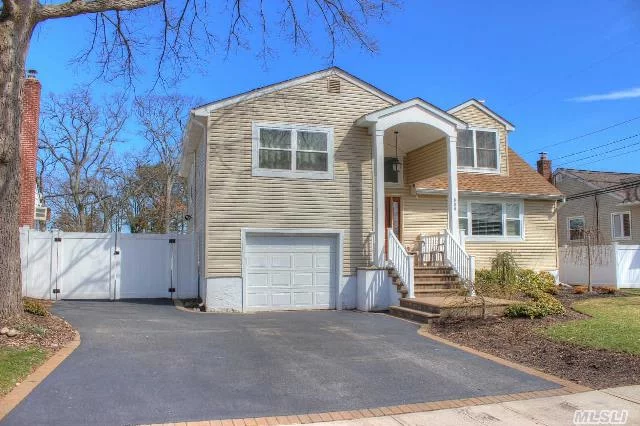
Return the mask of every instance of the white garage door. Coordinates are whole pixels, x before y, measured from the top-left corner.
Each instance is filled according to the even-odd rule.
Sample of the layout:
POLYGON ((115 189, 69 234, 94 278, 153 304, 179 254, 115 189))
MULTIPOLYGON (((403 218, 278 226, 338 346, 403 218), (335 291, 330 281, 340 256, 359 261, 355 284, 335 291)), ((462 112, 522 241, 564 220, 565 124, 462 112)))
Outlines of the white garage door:
POLYGON ((335 238, 323 236, 255 236, 248 235, 246 241, 245 254, 246 270, 247 308, 255 310, 302 309, 331 309, 335 307, 335 287, 336 249, 335 238))

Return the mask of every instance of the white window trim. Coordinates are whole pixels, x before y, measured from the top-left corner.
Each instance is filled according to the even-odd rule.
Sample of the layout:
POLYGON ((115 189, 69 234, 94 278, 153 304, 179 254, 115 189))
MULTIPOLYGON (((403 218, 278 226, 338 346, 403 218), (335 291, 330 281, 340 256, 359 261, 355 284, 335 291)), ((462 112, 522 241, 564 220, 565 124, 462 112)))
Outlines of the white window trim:
POLYGON ((525 220, 524 200, 520 199, 506 199, 484 198, 466 198, 460 201, 460 203, 467 203, 467 229, 471 232, 472 215, 471 204, 473 203, 502 204, 502 224, 503 232, 506 232, 507 219, 506 204, 519 204, 519 218, 521 226, 521 236, 509 236, 505 235, 499 236, 493 235, 489 236, 475 235, 465 235, 465 241, 470 242, 521 242, 525 241, 525 220))
MULTIPOLYGON (((620 241, 623 240, 629 240, 633 237, 631 237, 632 232, 631 211, 622 211, 618 212, 612 212, 611 215, 611 236, 612 240, 620 241), (629 236, 615 237, 614 230, 614 216, 616 215, 620 215, 622 216, 626 214, 629 215, 630 232, 629 236)), ((623 234, 624 232, 624 223, 621 219, 621 224, 622 228, 621 230, 623 234)))
POLYGON ((500 133, 499 129, 478 127, 470 127, 466 130, 472 131, 473 137, 472 139, 473 143, 473 150, 474 166, 458 166, 458 170, 461 171, 475 173, 496 174, 500 174, 501 164, 501 150, 500 133), (496 163, 497 167, 495 168, 477 167, 477 154, 476 135, 476 131, 482 131, 495 133, 496 137, 496 163))
POLYGON ((254 122, 252 125, 252 176, 294 178, 305 179, 330 180, 334 180, 334 132, 333 127, 301 124, 276 123, 266 122, 254 122), (267 169, 259 167, 260 131, 261 128, 268 129, 287 130, 292 131, 291 150, 292 166, 292 170, 287 170, 267 169), (295 169, 297 146, 297 131, 321 132, 327 134, 327 171, 300 171, 295 169))
POLYGON ((571 242, 572 241, 584 241, 584 238, 578 239, 571 239, 571 234, 570 221, 573 219, 582 219, 584 228, 582 232, 586 231, 586 221, 584 216, 570 216, 572 217, 567 217, 567 241, 571 242))

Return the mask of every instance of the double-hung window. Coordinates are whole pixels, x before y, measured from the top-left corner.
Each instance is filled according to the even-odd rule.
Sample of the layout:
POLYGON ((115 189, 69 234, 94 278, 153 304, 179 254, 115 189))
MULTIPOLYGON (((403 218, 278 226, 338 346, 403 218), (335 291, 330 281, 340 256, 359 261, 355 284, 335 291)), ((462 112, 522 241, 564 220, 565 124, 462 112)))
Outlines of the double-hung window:
POLYGON ((611 214, 611 218, 612 236, 613 239, 629 239, 631 236, 631 217, 630 212, 616 212, 611 214))
POLYGON ((458 167, 462 169, 476 170, 481 171, 497 172, 499 161, 499 150, 498 131, 489 129, 469 129, 458 131, 457 150, 458 167))
POLYGON ((268 124, 253 124, 253 146, 252 175, 257 176, 284 177, 318 179, 333 179, 333 128, 315 126, 268 124))
POLYGON ((522 239, 524 235, 523 225, 524 211, 522 202, 518 201, 501 201, 503 200, 489 201, 461 200, 459 208, 459 213, 458 217, 460 231, 470 239, 485 240, 517 239, 522 239))
POLYGON ((569 217, 567 220, 568 232, 568 236, 570 241, 579 241, 584 239, 585 223, 585 218, 582 216, 578 216, 576 217, 569 217))

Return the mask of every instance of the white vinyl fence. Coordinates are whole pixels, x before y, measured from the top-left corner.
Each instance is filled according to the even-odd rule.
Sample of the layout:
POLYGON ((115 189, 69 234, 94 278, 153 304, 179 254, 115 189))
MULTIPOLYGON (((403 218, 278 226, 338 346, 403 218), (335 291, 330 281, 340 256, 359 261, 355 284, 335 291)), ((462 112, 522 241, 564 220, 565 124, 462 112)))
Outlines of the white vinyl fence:
MULTIPOLYGON (((591 249, 591 281, 593 285, 607 285, 619 288, 640 288, 640 245, 624 245, 615 243, 610 245, 596 246, 591 249)), ((588 280, 588 265, 587 248, 583 246, 564 246, 559 249, 560 281, 569 284, 586 284, 588 280)))
POLYGON ((43 299, 108 299, 112 300, 128 298, 192 298, 198 295, 198 277, 194 243, 191 235, 159 234, 87 233, 69 232, 43 232, 22 228, 20 229, 23 295, 43 299))

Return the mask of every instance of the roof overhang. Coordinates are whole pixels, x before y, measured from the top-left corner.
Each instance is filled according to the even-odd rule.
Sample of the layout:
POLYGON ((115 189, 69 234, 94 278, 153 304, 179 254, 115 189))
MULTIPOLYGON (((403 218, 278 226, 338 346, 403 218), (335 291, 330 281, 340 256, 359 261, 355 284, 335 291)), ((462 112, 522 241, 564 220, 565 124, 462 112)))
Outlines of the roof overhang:
MULTIPOLYGON (((564 199, 564 195, 558 194, 555 195, 551 194, 532 194, 520 193, 498 192, 470 191, 459 190, 458 192, 460 197, 479 197, 502 198, 516 198, 532 200, 541 200, 558 201, 564 199)), ((445 196, 449 194, 447 189, 437 189, 415 188, 415 193, 419 195, 441 195, 445 196)))
POLYGON ((457 129, 465 129, 469 126, 465 122, 421 99, 417 98, 369 113, 356 120, 356 125, 371 128, 375 126, 376 130, 385 130, 399 124, 408 123, 421 123, 439 129, 448 136, 457 137, 457 129))
POLYGON ((475 99, 471 99, 448 110, 448 113, 453 114, 461 110, 470 106, 474 106, 476 107, 502 124, 503 124, 508 131, 514 131, 515 129, 514 125, 487 107, 481 102, 475 99))
POLYGON ((266 86, 213 102, 196 108, 192 111, 195 116, 206 116, 211 112, 215 110, 233 105, 241 102, 257 98, 262 96, 298 85, 310 82, 315 80, 333 76, 340 77, 386 101, 392 104, 397 104, 399 100, 368 83, 337 67, 332 67, 327 69, 315 72, 288 80, 278 83, 266 86))

